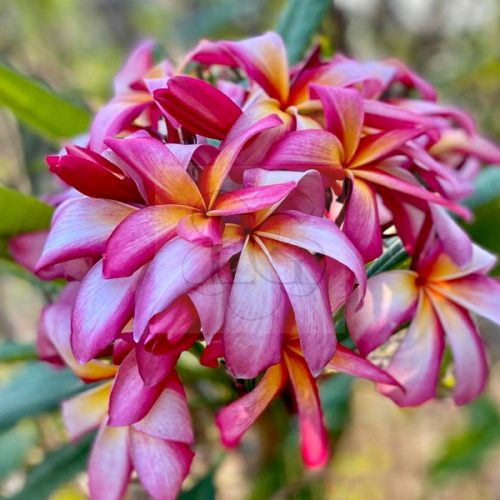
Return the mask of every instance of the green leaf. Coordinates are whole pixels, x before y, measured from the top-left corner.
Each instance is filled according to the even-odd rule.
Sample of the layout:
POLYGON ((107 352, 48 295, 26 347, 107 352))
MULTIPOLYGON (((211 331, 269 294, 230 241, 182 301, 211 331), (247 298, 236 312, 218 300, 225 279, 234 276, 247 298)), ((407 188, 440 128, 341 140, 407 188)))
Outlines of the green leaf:
MULTIPOLYGON (((475 193, 463 203, 474 211, 474 221, 469 224, 464 224, 465 228, 475 242, 496 254, 500 254, 500 234, 496 229, 500 215, 500 167, 491 166, 484 169, 480 172, 475 181, 475 193)), ((500 263, 492 273, 497 275, 500 274, 500 263)))
POLYGON ((62 400, 68 398, 79 390, 84 384, 68 369, 56 370, 41 362, 32 362, 26 364, 11 377, 7 382, 0 386, 0 427, 5 427, 13 425, 21 418, 37 414, 41 412, 56 408, 62 400))
POLYGON ((45 229, 49 227, 54 209, 50 206, 35 198, 8 188, 0 186, 0 212, 2 215, 0 218, 0 237, 10 237, 21 233, 45 229))
POLYGON ((451 437, 444 445, 441 454, 430 467, 429 474, 433 481, 442 481, 460 473, 471 472, 478 469, 486 458, 487 454, 500 440, 500 415, 492 402, 483 397, 472 403, 467 409, 469 413, 469 422, 467 426, 462 432, 451 437))
POLYGON ((313 35, 317 30, 328 9, 332 7, 332 0, 289 0, 285 9, 280 19, 277 30, 282 37, 287 48, 289 61, 292 64, 297 63, 303 56, 309 47, 311 43, 313 35))
MULTIPOLYGON (((86 468, 87 460, 93 438, 93 434, 85 437, 76 443, 67 444, 47 454, 43 462, 34 467, 29 474, 24 488, 17 494, 11 497, 12 500, 46 500, 55 489, 73 479, 75 475, 82 471, 86 468)), ((110 482, 114 479, 110 477, 110 482)))
POLYGON ((45 137, 54 140, 71 137, 83 132, 88 128, 90 121, 90 113, 86 110, 57 95, 47 87, 3 65, 0 65, 0 106, 6 107, 12 111, 17 118, 45 137))
POLYGON ((34 360, 38 359, 38 354, 36 348, 33 344, 25 343, 10 342, 0 343, 0 362, 16 362, 21 361, 34 360))
POLYGON ((319 385, 320 393, 320 397, 326 426, 330 434, 340 434, 347 424, 349 419, 350 403, 354 378, 350 376, 342 374, 334 374, 319 385))
POLYGON ((499 198, 500 196, 500 167, 496 166, 490 166, 483 169, 478 175, 475 181, 475 189, 473 195, 464 201, 465 205, 472 209, 475 209, 499 198))
POLYGON ((211 472, 207 474, 200 480, 190 489, 179 494, 178 500, 213 500, 216 498, 216 494, 214 482, 214 475, 212 470, 211 472))
POLYGON ((0 434, 0 480, 24 464, 27 453, 34 447, 38 439, 38 434, 36 426, 34 422, 30 420, 23 420, 14 427, 6 430, 0 434))

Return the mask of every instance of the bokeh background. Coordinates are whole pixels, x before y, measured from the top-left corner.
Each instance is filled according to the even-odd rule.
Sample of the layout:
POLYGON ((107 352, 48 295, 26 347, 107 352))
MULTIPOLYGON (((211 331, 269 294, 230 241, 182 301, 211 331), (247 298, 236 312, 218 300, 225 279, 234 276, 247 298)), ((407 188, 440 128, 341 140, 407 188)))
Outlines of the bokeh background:
MULTIPOLYGON (((277 403, 245 440, 240 450, 224 454, 218 443, 210 412, 195 409, 199 434, 203 436, 191 483, 205 474, 211 484, 197 498, 243 499, 306 498, 349 500, 421 499, 452 500, 500 499, 500 332, 485 322, 480 325, 489 347, 492 371, 487 394, 468 408, 454 408, 443 387, 443 399, 416 409, 401 410, 377 394, 372 384, 339 376, 324 382, 322 392, 326 417, 332 438, 333 461, 325 472, 303 473, 298 461, 294 428, 283 427, 285 408, 277 403)), ((110 96, 112 77, 135 42, 145 38, 157 39, 161 52, 176 60, 201 37, 242 38, 276 27, 285 0, 183 0, 0 0, 0 61, 51 86, 56 91, 95 110, 110 96)), ((475 116, 483 133, 500 143, 500 0, 336 0, 324 18, 320 32, 316 37, 326 55, 338 50, 362 59, 396 57, 414 67, 437 87, 443 101, 462 106, 475 116)), ((21 420, 16 426, 0 431, 0 496, 10 496, 22 487, 27 470, 43 461, 46 452, 64 443, 65 437, 56 410, 37 417, 21 420)), ((37 196, 51 187, 42 156, 55 148, 18 122, 8 111, 0 109, 0 183, 37 196)), ((0 265, 0 341, 30 342, 35 338, 37 317, 49 294, 25 278, 12 273, 8 266, 0 265)), ((484 208, 470 229, 472 235, 493 250, 497 250, 500 238, 499 199, 484 208)), ((53 499, 84 498, 85 475, 79 472, 75 479, 58 486, 53 499)), ((8 384, 16 367, 13 363, 0 365, 0 388, 8 384)), ((129 498, 143 498, 132 488, 129 498)))

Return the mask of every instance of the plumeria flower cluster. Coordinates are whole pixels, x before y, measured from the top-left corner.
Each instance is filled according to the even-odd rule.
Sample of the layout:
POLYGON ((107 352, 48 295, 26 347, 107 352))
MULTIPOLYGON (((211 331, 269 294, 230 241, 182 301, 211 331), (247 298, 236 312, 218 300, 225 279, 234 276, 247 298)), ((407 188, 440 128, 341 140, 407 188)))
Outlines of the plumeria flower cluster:
POLYGON ((456 220, 472 217, 461 201, 472 193, 474 177, 483 163, 500 163, 500 150, 478 134, 471 118, 460 110, 438 103, 433 87, 398 61, 362 62, 339 55, 324 61, 317 48, 300 64, 289 68, 284 44, 276 33, 241 41, 203 41, 176 67, 166 60, 155 64, 150 41, 137 46, 114 80, 114 97, 95 116, 88 137, 47 158, 50 171, 63 181, 66 190, 53 201, 57 206, 49 232, 18 236, 11 244, 12 255, 44 279, 65 278, 69 281, 57 301, 44 309, 38 338, 41 357, 52 364, 69 366, 84 382, 101 382, 63 404, 63 418, 72 439, 98 428, 89 464, 90 491, 92 499, 121 499, 133 470, 152 498, 175 498, 190 467, 194 439, 185 392, 175 369, 181 354, 196 345, 203 348, 199 363, 227 371, 235 380, 255 378, 255 387, 218 412, 216 419, 224 445, 234 446, 273 399, 285 393, 293 395, 299 422, 304 465, 317 468, 327 463, 328 449, 316 379, 335 370, 375 381, 381 393, 401 405, 416 405, 436 396, 444 350, 451 349, 455 382, 453 397, 458 405, 470 401, 483 390, 487 372, 486 355, 471 313, 500 323, 500 284, 486 275, 496 259, 471 241, 456 220), (410 259, 407 268, 380 273, 367 280, 365 266, 382 255, 387 241, 400 239, 410 259), (344 312, 353 345, 337 342, 333 316, 344 312))

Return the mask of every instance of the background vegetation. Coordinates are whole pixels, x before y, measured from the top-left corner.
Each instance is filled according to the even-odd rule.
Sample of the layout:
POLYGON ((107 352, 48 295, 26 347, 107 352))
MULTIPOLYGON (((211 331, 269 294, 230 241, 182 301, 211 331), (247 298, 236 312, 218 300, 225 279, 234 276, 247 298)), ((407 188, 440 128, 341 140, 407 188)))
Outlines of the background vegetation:
MULTIPOLYGON (((55 372, 32 359, 37 316, 53 292, 52 285, 42 285, 10 261, 5 244, 7 236, 46 225, 51 213, 31 199, 10 190, 36 196, 53 188, 42 157, 57 148, 59 139, 85 130, 90 112, 110 97, 112 77, 135 42, 145 37, 156 39, 166 54, 175 60, 201 37, 221 38, 250 36, 278 26, 295 57, 312 32, 326 55, 338 50, 364 59, 394 56, 413 66, 437 86, 443 100, 465 107, 476 117, 483 132, 500 142, 500 54, 500 2, 496 0, 336 0, 334 4, 321 0, 268 0, 240 1, 236 0, 20 0, 0 2, 0 107, 0 166, 0 263, 0 496, 30 499, 48 498, 59 499, 85 498, 83 472, 90 440, 68 446, 57 409, 60 400, 80 389, 77 380, 67 372, 55 372)), ((336 376, 322 383, 322 396, 335 459, 324 473, 304 473, 299 463, 294 422, 288 427, 285 408, 277 402, 237 451, 226 454, 218 444, 203 388, 192 382, 193 402, 201 443, 185 497, 203 499, 280 498, 385 499, 497 499, 500 495, 500 345, 498 332, 485 322, 481 326, 491 354, 492 377, 486 395, 468 408, 456 408, 446 399, 416 409, 402 410, 380 397, 369 383, 336 376)), ((500 248, 499 217, 500 207, 498 170, 490 170, 482 180, 482 192, 473 202, 478 219, 469 229, 475 239, 497 252, 500 248)), ((189 378, 190 366, 187 359, 184 377, 189 378)), ((133 487, 129 498, 140 498, 133 487)))

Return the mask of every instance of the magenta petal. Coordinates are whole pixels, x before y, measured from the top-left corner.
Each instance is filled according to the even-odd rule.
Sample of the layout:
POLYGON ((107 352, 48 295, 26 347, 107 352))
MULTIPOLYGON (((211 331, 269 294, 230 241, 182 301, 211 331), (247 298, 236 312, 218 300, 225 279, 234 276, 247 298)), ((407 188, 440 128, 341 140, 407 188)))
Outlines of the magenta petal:
POLYGON ((462 217, 466 219, 470 219, 470 211, 466 208, 452 201, 448 200, 439 194, 428 190, 416 182, 414 178, 409 182, 411 174, 401 169, 399 171, 395 168, 380 167, 361 168, 355 169, 355 175, 374 184, 379 185, 400 193, 405 194, 446 207, 462 217))
POLYGON ((181 218, 193 212, 192 208, 175 205, 156 205, 141 209, 133 213, 122 221, 112 233, 107 243, 103 271, 106 278, 115 278, 129 276, 140 267, 152 259, 162 246, 176 235, 177 224, 181 218))
MULTIPOLYGON (((160 335, 165 335, 171 344, 175 344, 180 341, 184 335, 198 319, 197 316, 197 311, 194 306, 191 299, 183 295, 177 299, 163 311, 154 317, 149 324, 149 331, 151 338, 160 335)), ((206 283, 212 281, 209 279, 206 283)), ((200 287, 205 286, 202 283, 200 287)))
POLYGON ((140 284, 136 296, 136 302, 134 330, 134 336, 137 341, 142 337, 151 318, 165 309, 178 297, 201 284, 216 272, 225 262, 219 261, 220 253, 220 246, 214 247, 195 245, 181 238, 177 237, 170 241, 162 247, 148 267, 140 284))
POLYGON ((459 267, 465 267, 471 262, 473 254, 473 245, 468 235, 447 213, 443 207, 431 204, 430 208, 435 229, 439 239, 442 243, 444 250, 459 267))
POLYGON ((280 203, 296 186, 292 181, 286 183, 273 185, 250 187, 239 189, 220 195, 217 199, 209 214, 213 216, 232 215, 250 213, 273 206, 280 203))
POLYGON ((334 314, 339 308, 345 304, 353 292, 355 279, 354 275, 348 268, 331 259, 327 258, 326 261, 326 269, 328 276, 328 291, 331 310, 334 314))
POLYGON ((363 257, 366 263, 382 255, 382 237, 375 193, 371 186, 360 179, 353 178, 351 186, 351 192, 348 200, 343 229, 348 238, 352 241, 363 257))
POLYGON ((233 167, 235 166, 235 162, 243 148, 251 139, 265 131, 276 128, 283 123, 277 115, 273 114, 267 116, 245 129, 243 132, 232 139, 224 142, 220 152, 212 163, 203 170, 198 183, 201 191, 207 203, 209 209, 212 208, 222 187, 224 181, 233 167))
POLYGON ((285 290, 292 307, 304 356, 313 375, 318 375, 332 357, 335 350, 336 340, 330 304, 328 299, 326 270, 323 264, 318 263, 315 258, 308 252, 293 246, 270 240, 264 239, 264 251, 268 253, 271 263, 279 278, 285 290))
POLYGON ((141 341, 135 348, 139 373, 145 386, 150 387, 156 386, 165 380, 174 370, 177 362, 181 353, 181 349, 176 346, 168 349, 163 349, 161 353, 154 352, 157 350, 150 351, 141 341))
POLYGON ((105 139, 109 137, 113 137, 126 128, 147 108, 152 104, 152 99, 150 95, 145 92, 136 92, 132 91, 117 96, 99 110, 94 119, 91 126, 90 141, 89 145, 92 150, 100 153, 105 147, 105 139))
POLYGON ((457 405, 465 404, 476 398, 484 389, 487 379, 488 367, 485 348, 477 329, 468 312, 441 296, 432 294, 431 299, 452 351, 456 383, 454 391, 454 400, 457 405))
POLYGON ((279 363, 269 368, 253 390, 241 397, 218 412, 216 419, 216 423, 219 428, 223 444, 228 447, 232 447, 237 445, 243 435, 263 412, 281 390, 287 379, 287 374, 283 364, 279 363))
POLYGON ((323 130, 312 130, 303 130, 286 134, 282 139, 277 141, 269 152, 264 162, 266 168, 272 169, 295 170, 302 171, 310 169, 315 169, 324 174, 335 175, 340 179, 343 175, 341 164, 343 149, 338 139, 330 132, 323 130))
POLYGON ((152 204, 171 203, 195 207, 200 209, 204 209, 204 203, 195 182, 164 143, 152 137, 141 135, 122 139, 107 138, 106 143, 117 156, 123 161, 122 168, 127 168, 127 174, 134 179, 145 198, 152 204))
POLYGON ((165 89, 159 89, 154 92, 154 96, 160 107, 187 129, 192 132, 203 136, 222 140, 242 113, 241 109, 228 97, 221 91, 206 81, 193 77, 181 75, 170 78, 165 89))
POLYGON ((285 357, 286 364, 291 382, 299 416, 299 426, 302 457, 305 465, 310 468, 316 468, 324 466, 328 459, 328 435, 323 420, 321 405, 316 382, 309 372, 307 365, 302 358, 292 353, 288 353, 285 357))
POLYGON ((208 216, 203 213, 197 212, 184 216, 179 222, 177 228, 177 235, 187 241, 199 245, 208 246, 208 247, 221 244, 223 225, 222 219, 218 217, 208 216))
POLYGON ((351 270, 356 277, 363 291, 366 286, 366 276, 362 258, 358 251, 346 236, 332 221, 290 210, 285 212, 273 215, 258 228, 255 234, 300 247, 314 253, 322 254, 339 262, 351 270))
POLYGON ((122 363, 118 371, 111 391, 109 407, 109 425, 114 426, 127 426, 139 421, 146 416, 157 400, 163 389, 163 385, 159 384, 155 386, 146 386, 143 381, 139 373, 135 351, 131 351, 122 363))
POLYGON ((392 385, 400 385, 392 376, 368 360, 342 345, 338 344, 334 355, 327 365, 327 367, 336 370, 336 371, 380 383, 392 385))
POLYGON ((417 312, 409 327, 401 344, 392 359, 387 369, 388 373, 401 383, 405 390, 384 384, 378 385, 381 393, 391 398, 400 406, 413 406, 421 404, 435 397, 444 346, 444 337, 439 322, 425 293, 421 293, 417 312))
POLYGON ((122 500, 124 496, 129 480, 132 469, 129 453, 129 429, 125 427, 109 427, 104 422, 99 432, 95 441, 90 455, 88 468, 89 480, 89 486, 91 498, 97 500, 122 500))
POLYGON ((147 415, 141 420, 134 424, 134 428, 142 433, 155 438, 180 442, 188 444, 192 444, 194 439, 192 428, 191 420, 185 394, 183 387, 178 377, 174 374, 169 379, 157 400, 147 415))
POLYGON ((452 301, 499 325, 500 325, 500 303, 499 299, 500 295, 500 283, 494 278, 477 274, 476 274, 441 283, 435 287, 436 290, 447 297, 452 301))
POLYGON ((346 306, 346 319, 349 332, 363 356, 368 354, 374 349, 384 343, 395 330, 399 326, 410 320, 413 316, 417 302, 418 293, 416 285, 416 274, 409 271, 391 271, 376 275, 368 280, 367 288, 362 305, 358 309, 360 291, 356 290, 346 306))
POLYGON ((77 360, 82 363, 89 361, 119 336, 123 328, 132 316, 135 290, 141 271, 137 271, 134 275, 126 278, 105 279, 102 274, 103 261, 99 261, 89 272, 83 281, 73 310, 71 343, 74 354, 77 360))
POLYGON ((360 140, 364 117, 363 102, 362 96, 356 89, 347 89, 331 86, 311 85, 311 95, 320 99, 323 106, 326 123, 326 129, 333 133, 339 140, 343 147, 343 162, 349 163, 357 149, 360 140))
POLYGON ((181 488, 183 482, 189 471, 194 454, 187 444, 163 440, 152 437, 135 430, 131 430, 131 456, 134 467, 144 488, 154 499, 169 500, 175 500, 181 488))
POLYGON ((214 335, 220 331, 222 327, 228 303, 232 282, 232 276, 229 266, 225 265, 218 273, 216 273, 206 281, 188 293, 189 297, 193 303, 198 313, 201 323, 203 336, 209 344, 212 340, 214 335))
MULTIPOLYGON (((325 197, 318 194, 324 191, 323 180, 316 170, 308 170, 304 172, 297 172, 281 170, 268 171, 262 168, 253 168, 244 171, 244 185, 249 187, 252 186, 266 186, 293 182, 295 187, 286 198, 279 205, 280 211, 289 210, 296 210, 311 215, 322 216, 325 208, 325 197)), ((274 210, 266 211, 266 216, 269 216, 274 210)))
POLYGON ((146 73, 153 66, 154 62, 153 58, 154 44, 151 40, 144 40, 134 48, 121 68, 115 77, 113 83, 115 94, 118 94, 129 90, 131 85, 141 79, 146 73))
POLYGON ((224 347, 228 366, 236 378, 255 378, 259 372, 280 360, 285 315, 288 307, 286 295, 282 287, 281 283, 268 258, 256 243, 252 240, 248 240, 240 256, 234 280, 229 299, 223 330, 224 347))
POLYGON ((105 251, 106 241, 113 230, 124 218, 133 212, 134 208, 119 202, 84 197, 71 199, 59 206, 54 215, 50 232, 37 266, 38 271, 42 269, 57 263, 87 256, 100 255, 105 251))

